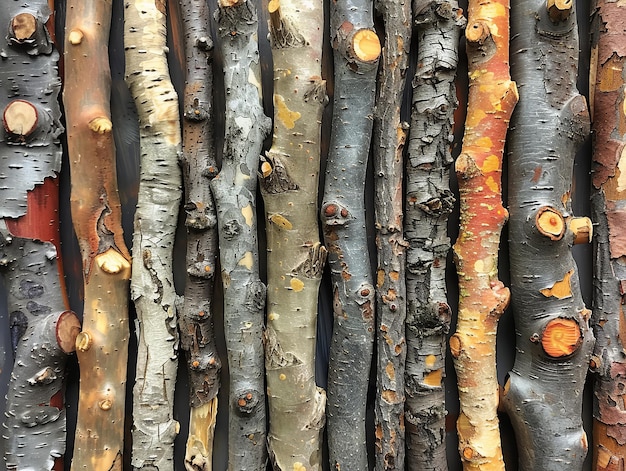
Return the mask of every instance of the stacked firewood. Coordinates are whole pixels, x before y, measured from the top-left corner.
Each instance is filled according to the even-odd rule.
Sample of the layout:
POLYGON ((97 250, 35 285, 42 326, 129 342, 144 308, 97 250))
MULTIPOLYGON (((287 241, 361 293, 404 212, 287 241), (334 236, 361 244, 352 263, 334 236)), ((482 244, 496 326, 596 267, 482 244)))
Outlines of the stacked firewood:
POLYGON ((8 307, 0 352, 1 391, 6 391, 3 452, 6 470, 266 470, 448 470, 583 470, 589 446, 595 470, 626 470, 626 378, 623 313, 626 273, 622 237, 626 184, 620 175, 626 130, 626 4, 620 1, 528 0, 363 0, 215 0, 34 0, 28 3, 11 0, 0 11, 0 106, 4 125, 0 130, 0 258, 8 307), (593 128, 592 219, 573 215, 575 157, 593 128), (590 104, 577 88, 580 41, 577 14, 591 14, 590 104), (596 226, 593 306, 573 255, 573 245, 590 243, 596 226), (582 426, 586 380, 595 378, 593 433, 582 426), (59 215, 67 205, 75 237, 63 238, 66 273, 60 263, 59 215), (515 332, 497 334, 502 315, 512 316, 515 332), (125 63, 125 82, 111 78, 118 61, 125 63), (66 296, 65 278, 78 296, 66 296), (129 193, 118 181, 135 181, 129 193))

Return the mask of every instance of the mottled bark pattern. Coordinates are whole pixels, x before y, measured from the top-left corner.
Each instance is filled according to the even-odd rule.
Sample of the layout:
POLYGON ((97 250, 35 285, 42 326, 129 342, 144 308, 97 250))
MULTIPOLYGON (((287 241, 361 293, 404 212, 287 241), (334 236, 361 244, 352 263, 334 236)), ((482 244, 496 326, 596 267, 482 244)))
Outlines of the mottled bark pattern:
MULTIPOLYGON (((520 104, 514 115, 510 134, 509 179, 510 243, 509 247, 513 308, 517 338, 515 363, 505 386, 503 402, 514 427, 518 448, 520 469, 525 471, 581 469, 587 450, 587 440, 581 421, 583 391, 589 358, 594 340, 589 324, 590 313, 582 301, 576 266, 570 251, 579 231, 578 221, 572 215, 570 197, 574 157, 577 149, 589 131, 589 118, 586 102, 576 89, 578 65, 578 38, 574 2, 546 2, 542 0, 518 0, 512 7, 512 75, 520 87, 520 104), (537 138, 538 128, 543 130, 541 139, 537 138)), ((590 237, 590 221, 586 219, 586 228, 590 237)))
POLYGON ((414 76, 410 139, 408 145, 405 234, 409 244, 407 251, 407 310, 406 339, 407 343, 406 386, 407 468, 413 471, 423 470, 447 471, 445 439, 445 393, 444 389, 446 337, 450 326, 451 314, 446 295, 446 259, 451 245, 447 232, 447 220, 456 200, 450 191, 449 172, 453 160, 451 155, 453 114, 457 106, 455 79, 458 61, 458 43, 465 20, 456 1, 440 0, 413 0, 413 14, 417 33, 418 67, 414 76))
POLYGON ((329 360, 327 422, 330 466, 332 470, 350 471, 367 469, 367 455, 365 429, 365 414, 369 374, 375 334, 375 295, 365 228, 365 178, 372 130, 376 75, 381 46, 372 25, 373 6, 370 0, 342 0, 331 3, 330 33, 334 56, 335 89, 331 137, 321 215, 325 242, 328 250, 332 280, 334 323, 329 360))
POLYGON ((455 164, 460 196, 460 232, 454 247, 455 261, 459 278, 459 306, 456 332, 450 339, 450 347, 457 375, 460 405, 457 427, 460 453, 464 470, 504 470, 504 465, 501 448, 497 413, 498 401, 498 384, 496 375, 495 346, 498 320, 509 302, 509 291, 498 278, 497 257, 501 230, 507 218, 507 211, 503 208, 501 198, 501 178, 503 149, 509 120, 518 98, 515 83, 510 80, 508 60, 509 54, 509 0, 470 0, 466 33, 468 59, 469 87, 468 106, 462 150, 455 164))
POLYGON ((221 271, 224 293, 224 325, 230 375, 229 420, 229 471, 264 470, 267 462, 264 363, 262 339, 266 288, 259 278, 256 207, 257 169, 263 141, 271 130, 271 121, 265 116, 261 105, 260 68, 257 38, 257 18, 255 6, 249 0, 226 1, 220 2, 217 14, 218 32, 224 60, 224 79, 226 94, 225 124, 226 128, 222 168, 211 184, 217 208, 221 271))
POLYGON ((401 123, 400 115, 411 37, 411 0, 375 0, 375 8, 382 17, 385 28, 385 34, 374 117, 373 138, 373 151, 375 183, 375 224, 377 232, 377 279, 376 283, 377 317, 377 391, 375 408, 376 460, 376 470, 403 470, 405 461, 404 374, 406 353, 405 330, 406 308, 405 261, 402 214, 403 196, 403 151, 408 123, 401 123))
POLYGON ((589 75, 596 80, 589 84, 593 88, 594 172, 592 202, 592 218, 597 224, 594 231, 595 262, 594 297, 592 320, 596 341, 594 353, 590 364, 596 375, 594 390, 593 469, 599 471, 620 470, 626 468, 626 410, 623 399, 623 391, 626 386, 626 360, 624 356, 625 325, 624 298, 626 291, 626 251, 624 222, 626 217, 626 193, 621 174, 623 170, 622 163, 626 141, 624 98, 625 91, 624 66, 626 55, 626 35, 622 26, 626 21, 626 4, 597 0, 594 4, 592 22, 592 44, 594 61, 589 75))
POLYGON ((81 250, 84 288, 83 328, 77 339, 77 353, 81 374, 78 411, 72 470, 99 470, 120 469, 123 447, 128 345, 128 283, 130 276, 130 256, 124 242, 121 224, 121 206, 117 188, 116 157, 109 104, 111 80, 108 58, 108 48, 112 1, 86 2, 71 0, 67 2, 65 45, 65 85, 63 94, 68 132, 68 148, 72 185, 70 199, 74 229, 81 250))
POLYGON ((3 125, 0 129, 0 178, 3 183, 0 193, 0 217, 19 217, 27 213, 27 192, 44 182, 45 177, 54 177, 60 169, 62 152, 59 137, 63 130, 60 120, 60 109, 57 98, 62 84, 58 76, 57 64, 59 56, 46 25, 51 13, 46 0, 39 0, 27 3, 13 1, 5 2, 0 10, 0 23, 2 30, 0 45, 0 109, 3 125), (27 111, 16 115, 12 110, 27 111))
POLYGON ((138 110, 140 125, 141 166, 138 200, 134 224, 131 295, 135 304, 139 326, 139 340, 133 412, 134 417, 132 467, 136 469, 167 471, 173 469, 173 443, 180 425, 173 417, 174 386, 176 377, 178 333, 176 323, 175 291, 172 270, 172 256, 181 192, 181 173, 178 161, 181 150, 181 135, 179 117, 178 99, 169 76, 166 54, 166 1, 135 0, 125 3, 125 19, 126 79, 138 110))
POLYGON ((302 1, 275 0, 268 3, 269 28, 274 70, 274 132, 272 148, 262 160, 261 190, 264 198, 268 247, 267 262, 268 269, 267 326, 265 337, 266 368, 270 426, 268 436, 269 453, 275 470, 322 470, 322 432, 325 420, 325 392, 315 385, 315 362, 318 292, 327 252, 320 244, 317 205, 320 158, 320 139, 322 112, 327 101, 325 83, 321 78, 322 46, 324 29, 323 2, 319 0, 302 1))
POLYGON ((216 350, 213 329, 212 301, 217 257, 217 224, 215 207, 208 183, 217 173, 213 127, 212 83, 213 77, 211 66, 213 45, 209 28, 210 14, 208 4, 202 0, 183 0, 181 4, 186 62, 186 81, 184 97, 182 169, 185 186, 185 204, 187 236, 187 250, 186 257, 187 273, 183 306, 179 316, 180 341, 187 360, 190 384, 190 424, 185 456, 185 468, 190 471, 208 471, 212 469, 212 454, 221 362, 216 350))

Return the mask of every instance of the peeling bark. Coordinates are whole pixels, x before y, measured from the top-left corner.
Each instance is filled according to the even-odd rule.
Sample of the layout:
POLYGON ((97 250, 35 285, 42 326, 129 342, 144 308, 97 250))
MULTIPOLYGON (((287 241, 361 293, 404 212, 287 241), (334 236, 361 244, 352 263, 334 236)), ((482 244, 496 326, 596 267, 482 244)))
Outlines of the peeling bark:
POLYGON ((367 455, 365 429, 365 413, 369 375, 375 332, 375 295, 365 229, 365 178, 372 130, 375 94, 376 71, 381 50, 372 22, 373 8, 372 2, 367 0, 348 0, 340 2, 331 2, 330 20, 331 42, 334 54, 334 108, 321 218, 332 278, 334 321, 329 360, 327 422, 330 469, 346 471, 367 469, 367 455))
POLYGON ((172 254, 181 194, 181 172, 177 161, 181 151, 181 138, 178 99, 169 76, 166 54, 166 2, 136 0, 126 3, 125 16, 126 79, 138 110, 140 126, 141 167, 138 200, 134 224, 133 249, 133 269, 131 283, 131 295, 135 304, 139 326, 139 340, 133 412, 134 416, 132 465, 134 469, 156 469, 163 471, 173 469, 173 443, 180 426, 173 416, 174 387, 176 378, 178 337, 172 262, 172 254))
POLYGON ((81 374, 77 422, 72 470, 84 469, 97 470, 121 469, 122 463, 128 347, 128 284, 130 277, 130 255, 125 245, 121 225, 121 207, 117 188, 116 157, 109 104, 111 80, 108 58, 108 47, 112 1, 86 2, 72 0, 67 2, 65 46, 65 86, 63 95, 68 129, 68 149, 72 182, 70 199, 74 229, 81 249, 84 287, 84 304, 83 327, 76 340, 76 347, 81 374))
POLYGON ((411 39, 411 0, 375 0, 375 8, 383 19, 385 34, 374 117, 373 134, 373 151, 375 183, 375 215, 377 254, 377 267, 376 298, 378 307, 376 340, 377 344, 377 391, 375 407, 376 470, 403 470, 405 458, 404 375, 406 353, 405 330, 406 309, 405 258, 405 242, 403 237, 402 216, 403 192, 403 152, 408 124, 401 122, 400 114, 411 39))
POLYGON ((626 196, 621 179, 621 160, 626 139, 624 104, 625 83, 624 76, 624 60, 626 56, 626 36, 622 27, 626 19, 626 7, 620 3, 597 0, 592 9, 592 36, 593 58, 591 76, 594 141, 592 211, 593 220, 597 223, 594 236, 595 259, 594 294, 592 321, 596 341, 595 348, 590 364, 596 376, 594 391, 593 468, 598 471, 621 470, 626 466, 626 411, 622 397, 626 382, 626 360, 624 356, 624 297, 626 285, 626 264, 623 221, 626 214, 626 196))
POLYGON ((186 82, 184 96, 183 145, 182 164, 185 187, 185 204, 187 236, 187 252, 186 257, 187 273, 183 305, 178 319, 180 334, 181 346, 185 352, 188 366, 190 386, 190 422, 185 457, 185 468, 190 471, 208 471, 212 470, 213 440, 217 414, 217 399, 221 362, 216 350, 213 328, 212 300, 217 258, 217 215, 208 182, 217 174, 213 129, 213 115, 212 92, 213 76, 211 67, 213 44, 211 38, 209 8, 204 0, 183 0, 181 4, 186 62, 186 82))
POLYGON ((324 28, 323 1, 300 2, 289 0, 273 0, 268 3, 269 28, 274 70, 274 134, 272 147, 262 161, 261 190, 264 198, 268 247, 267 327, 265 337, 266 368, 270 426, 268 436, 269 453, 275 470, 322 470, 322 432, 325 420, 325 392, 315 385, 315 362, 318 292, 326 256, 326 249, 320 245, 317 202, 321 144, 320 139, 322 113, 327 100, 325 82, 321 78, 322 45, 324 28))
POLYGON ((257 18, 255 6, 248 0, 227 1, 220 1, 217 13, 218 30, 224 63, 226 98, 225 124, 226 128, 222 168, 211 184, 217 210, 221 271, 224 294, 224 325, 230 375, 229 420, 229 470, 264 470, 267 462, 264 369, 264 359, 262 339, 266 288, 259 278, 256 207, 257 169, 263 142, 271 128, 271 121, 265 116, 261 105, 260 68, 257 38, 257 18))
POLYGON ((468 25, 466 30, 469 82, 468 108, 462 151, 455 164, 460 194, 460 232, 454 247, 455 261, 459 278, 459 308, 456 332, 450 339, 450 347, 457 375, 460 405, 460 411, 457 426, 460 453, 464 470, 504 470, 497 413, 498 401, 498 384, 496 374, 495 345, 498 320, 509 302, 509 291, 498 278, 497 257, 501 230, 507 218, 507 211, 502 206, 501 189, 502 155, 509 120, 518 98, 515 83, 510 80, 508 63, 509 51, 509 0, 486 1, 470 0, 468 12, 468 25))
POLYGON ((446 295, 446 258, 450 249, 450 242, 447 232, 447 221, 455 202, 449 183, 449 172, 452 162, 451 147, 453 139, 453 114, 457 106, 455 79, 458 61, 458 46, 461 30, 466 24, 456 1, 438 0, 415 1, 413 5, 413 17, 417 28, 418 62, 421 66, 417 69, 413 81, 413 95, 410 138, 408 148, 405 233, 409 244, 407 251, 407 317, 406 334, 407 348, 406 381, 407 464, 409 470, 447 471, 445 439, 445 393, 444 389, 446 337, 449 330, 451 314, 446 295))
POLYGON ((513 308, 517 337, 515 362, 504 387, 503 404, 511 419, 518 446, 520 470, 562 470, 565 466, 581 470, 587 450, 587 439, 582 426, 582 397, 588 362, 594 339, 588 323, 591 312, 586 309, 582 300, 575 262, 571 254, 571 247, 584 232, 590 238, 591 224, 587 218, 579 220, 572 215, 570 196, 574 157, 577 149, 589 132, 589 117, 585 100, 576 89, 578 62, 578 39, 574 2, 546 2, 542 0, 516 1, 512 11, 512 75, 520 85, 520 103, 514 115, 510 136, 509 180, 510 242, 509 249, 513 308), (538 122, 545 132, 537 139, 538 122))

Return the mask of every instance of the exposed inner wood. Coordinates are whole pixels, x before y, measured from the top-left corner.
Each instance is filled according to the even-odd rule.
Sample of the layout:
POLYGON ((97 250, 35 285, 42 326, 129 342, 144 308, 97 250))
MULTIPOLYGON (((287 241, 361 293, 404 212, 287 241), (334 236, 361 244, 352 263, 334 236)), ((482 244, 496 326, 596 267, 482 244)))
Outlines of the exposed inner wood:
POLYGON ((14 100, 7 105, 3 114, 3 121, 6 131, 12 134, 23 136, 28 136, 36 130, 38 122, 38 112, 36 107, 32 104, 23 100, 14 100))
POLYGON ((476 21, 471 24, 469 24, 466 30, 466 38, 469 42, 476 43, 481 43, 490 36, 490 32, 489 25, 481 21, 476 21))
POLYGON ((592 223, 590 218, 586 217, 576 217, 571 219, 569 226, 570 230, 574 233, 574 244, 586 244, 591 242, 593 235, 593 228, 592 223))
POLYGON ((352 41, 353 50, 358 59, 364 62, 371 62, 376 60, 379 58, 381 51, 381 45, 378 37, 374 31, 367 29, 361 29, 354 34, 352 41))
POLYGON ((76 339, 81 329, 81 325, 80 321, 74 312, 70 311, 64 311, 59 317, 57 321, 56 330, 57 342, 60 349, 67 354, 74 352, 76 347, 76 339))
POLYGON ((562 21, 566 20, 572 11, 573 5, 573 0, 547 0, 547 9, 551 20, 555 22, 562 21))
POLYGON ((560 212, 553 208, 545 206, 547 207, 540 208, 536 216, 536 226, 539 232, 553 240, 560 240, 563 236, 566 227, 564 219, 560 212))
POLYGON ((550 321, 547 325, 542 336, 541 344, 546 354, 552 357, 560 357, 570 355, 575 352, 580 345, 581 341, 581 333, 577 322, 572 319, 557 318, 550 321))
POLYGON ((11 29, 12 29, 14 38, 19 41, 23 41, 32 37, 35 33, 37 29, 37 20, 32 14, 28 13, 20 13, 13 18, 11 22, 11 29))

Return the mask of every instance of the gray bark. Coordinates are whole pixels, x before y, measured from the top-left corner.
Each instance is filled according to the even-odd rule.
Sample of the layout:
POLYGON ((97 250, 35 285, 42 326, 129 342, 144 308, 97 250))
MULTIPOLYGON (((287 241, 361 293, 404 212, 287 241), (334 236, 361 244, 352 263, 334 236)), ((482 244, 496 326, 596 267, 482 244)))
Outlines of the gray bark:
POLYGON ((217 14, 218 30, 224 63, 226 98, 225 122, 226 130, 222 168, 211 184, 217 208, 221 271, 224 293, 224 325, 230 375, 229 420, 229 470, 264 470, 267 462, 264 369, 264 355, 262 341, 266 287, 259 279, 256 208, 257 169, 263 141, 271 130, 271 121, 264 114, 261 105, 260 68, 257 38, 257 18, 255 6, 250 1, 243 0, 232 2, 220 2, 217 14))
POLYGON ((377 391, 375 407, 376 417, 376 470, 404 470, 405 452, 405 422, 404 411, 405 393, 404 376, 406 353, 405 328, 406 308, 405 259, 405 242, 403 238, 402 216, 403 192, 403 152, 408 124, 402 123, 400 117, 411 38, 411 0, 376 0, 375 4, 376 10, 382 17, 385 29, 385 34, 374 117, 373 140, 373 151, 375 183, 375 214, 377 234, 377 281, 376 285, 377 301, 377 391))
POLYGON ((370 54, 365 62, 357 55, 353 43, 358 34, 367 34, 372 31, 373 6, 371 1, 348 0, 344 2, 331 2, 330 27, 334 58, 335 87, 331 137, 327 166, 321 217, 332 280, 334 323, 330 352, 327 397, 327 425, 330 468, 346 471, 367 469, 367 456, 365 426, 365 416, 368 383, 373 349, 375 324, 375 296, 365 225, 365 180, 372 129, 376 74, 379 54, 370 54))
POLYGON ((512 77, 518 82, 520 101, 513 117, 509 139, 509 223, 512 303, 517 335, 515 363, 507 381, 503 403, 512 421, 518 446, 520 470, 544 470, 581 469, 587 450, 587 442, 581 419, 584 382, 594 338, 588 323, 590 313, 582 301, 576 265, 570 251, 574 238, 570 197, 573 161, 576 150, 590 130, 586 101, 576 89, 578 62, 578 38, 575 11, 556 20, 550 17, 544 0, 522 0, 513 3, 511 16, 512 77), (563 355, 550 354, 546 349, 550 341, 546 329, 556 321, 571 325, 579 334, 562 341, 563 355), (554 233, 544 233, 540 216, 547 210, 551 213, 550 224, 556 224, 554 233))
POLYGON ((465 22, 456 1, 440 0, 414 0, 413 13, 417 29, 418 61, 422 66, 417 69, 413 81, 413 95, 410 138, 408 148, 405 233, 410 246, 407 251, 407 318, 406 331, 407 343, 406 388, 407 470, 447 470, 445 439, 445 393, 444 389, 446 337, 450 327, 451 311, 447 303, 445 282, 446 258, 451 246, 447 231, 447 222, 455 201, 449 185, 449 173, 452 162, 451 147, 453 140, 453 113, 457 106, 455 79, 458 60, 458 42, 465 22))

